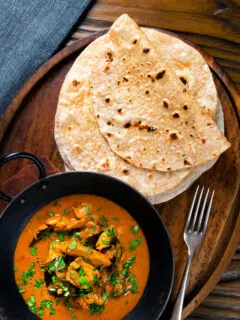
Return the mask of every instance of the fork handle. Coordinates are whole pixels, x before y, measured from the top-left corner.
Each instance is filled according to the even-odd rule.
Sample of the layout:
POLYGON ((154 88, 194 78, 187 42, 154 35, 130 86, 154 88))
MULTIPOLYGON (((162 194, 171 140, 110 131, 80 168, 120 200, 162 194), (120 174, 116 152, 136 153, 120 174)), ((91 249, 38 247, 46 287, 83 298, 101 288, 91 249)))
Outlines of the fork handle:
POLYGON ((193 255, 188 255, 188 257, 184 272, 184 274, 181 285, 180 290, 178 294, 172 314, 170 320, 182 320, 182 315, 183 305, 186 288, 187 282, 191 264, 193 259, 193 255))

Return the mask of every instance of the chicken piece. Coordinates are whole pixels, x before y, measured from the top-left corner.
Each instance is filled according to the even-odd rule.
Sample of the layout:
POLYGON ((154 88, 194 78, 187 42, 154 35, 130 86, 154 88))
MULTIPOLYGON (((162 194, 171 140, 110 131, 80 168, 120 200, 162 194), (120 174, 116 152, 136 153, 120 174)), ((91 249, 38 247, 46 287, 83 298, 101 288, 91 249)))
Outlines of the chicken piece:
POLYGON ((83 309, 88 309, 88 305, 85 301, 83 297, 77 297, 79 298, 72 299, 72 300, 71 304, 76 308, 81 307, 83 309))
POLYGON ((30 247, 34 245, 44 237, 47 233, 48 232, 52 230, 53 228, 53 227, 46 224, 44 224, 42 225, 36 229, 34 233, 34 237, 29 246, 30 246, 30 247))
POLYGON ((61 242, 58 240, 55 241, 55 246, 53 247, 51 243, 50 245, 48 255, 48 257, 46 263, 49 263, 58 257, 63 256, 67 249, 68 245, 68 243, 66 242, 61 242))
POLYGON ((99 271, 94 268, 93 266, 85 262, 80 257, 76 259, 69 265, 66 276, 66 280, 68 281, 75 286, 85 289, 87 289, 94 283, 94 279, 98 279, 100 275, 99 271), (76 271, 79 270, 81 271, 76 271))
POLYGON ((115 238, 116 238, 116 234, 115 227, 113 226, 111 226, 105 230, 100 236, 96 244, 96 246, 97 250, 101 250, 110 246, 115 238))
POLYGON ((55 216, 56 217, 49 218, 46 222, 46 224, 52 226, 54 229, 54 231, 68 231, 83 227, 85 225, 86 221, 86 217, 81 219, 82 220, 70 219, 65 217, 55 216))
POLYGON ((91 293, 86 294, 83 298, 85 302, 89 305, 93 304, 104 305, 104 302, 101 295, 100 294, 95 292, 91 292, 91 293))
POLYGON ((92 214, 92 205, 88 203, 82 203, 79 207, 75 208, 74 206, 73 209, 75 216, 79 219, 81 219, 87 216, 92 214))
POLYGON ((95 235, 98 235, 101 231, 101 227, 98 225, 94 224, 90 227, 88 227, 80 232, 79 235, 82 239, 87 239, 95 235))
POLYGON ((89 263, 94 265, 97 266, 102 266, 106 267, 111 265, 111 261, 110 260, 106 255, 95 250, 85 246, 80 243, 81 242, 75 241, 76 246, 75 244, 74 249, 70 243, 66 251, 67 254, 71 256, 84 257, 84 258, 89 260, 89 263))

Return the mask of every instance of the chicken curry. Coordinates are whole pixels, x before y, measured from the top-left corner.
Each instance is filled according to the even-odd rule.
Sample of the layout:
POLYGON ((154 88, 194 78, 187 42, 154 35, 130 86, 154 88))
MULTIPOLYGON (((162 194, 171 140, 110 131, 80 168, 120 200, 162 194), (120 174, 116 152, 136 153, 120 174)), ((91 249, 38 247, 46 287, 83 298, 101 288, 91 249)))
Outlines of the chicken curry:
POLYGON ((18 241, 14 258, 15 279, 19 290, 28 305, 29 309, 41 319, 64 319, 68 320, 86 319, 114 320, 122 319, 135 307, 144 291, 147 282, 149 270, 149 255, 146 240, 140 228, 128 212, 113 202, 104 198, 92 195, 73 195, 58 199, 42 208, 33 216, 23 231, 18 241))

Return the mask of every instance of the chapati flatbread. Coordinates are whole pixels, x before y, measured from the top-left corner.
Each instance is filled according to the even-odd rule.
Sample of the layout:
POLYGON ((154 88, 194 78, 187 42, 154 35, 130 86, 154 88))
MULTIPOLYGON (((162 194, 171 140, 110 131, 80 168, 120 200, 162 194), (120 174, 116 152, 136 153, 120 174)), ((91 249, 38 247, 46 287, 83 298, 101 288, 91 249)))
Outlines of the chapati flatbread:
POLYGON ((112 150, 121 157, 130 163, 141 168, 163 171, 170 171, 179 170, 205 163, 217 157, 230 146, 226 139, 219 130, 207 111, 201 109, 198 103, 185 88, 170 66, 161 59, 148 39, 132 19, 126 15, 122 15, 113 25, 106 36, 103 49, 105 50, 92 73, 92 83, 93 103, 100 130, 108 142, 112 150))
MULTIPOLYGON (((91 95, 91 73, 93 68, 95 68, 105 41, 105 36, 102 36, 89 45, 81 54, 77 59, 66 77, 61 90, 55 121, 55 138, 62 158, 65 164, 66 170, 82 170, 102 172, 118 178, 133 186, 145 195, 154 204, 166 201, 174 197, 185 190, 190 184, 213 165, 215 161, 193 169, 186 169, 181 171, 161 173, 154 170, 145 170, 130 165, 120 157, 113 153, 107 142, 101 134, 94 114, 91 95)), ((223 124, 223 114, 221 113, 219 119, 221 124, 223 124)), ((214 99, 214 90, 211 99, 214 99)))

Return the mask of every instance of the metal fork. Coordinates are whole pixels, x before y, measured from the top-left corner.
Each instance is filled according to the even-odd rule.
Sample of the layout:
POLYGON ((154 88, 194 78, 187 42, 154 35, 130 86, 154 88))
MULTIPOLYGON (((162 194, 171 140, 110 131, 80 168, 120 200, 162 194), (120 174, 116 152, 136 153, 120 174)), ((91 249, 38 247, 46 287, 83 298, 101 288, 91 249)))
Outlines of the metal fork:
POLYGON ((204 200, 202 202, 204 187, 202 187, 199 194, 199 185, 195 192, 189 212, 184 231, 184 240, 188 248, 188 256, 183 278, 181 285, 174 308, 172 314, 171 320, 182 320, 182 311, 187 282, 191 264, 197 247, 200 245, 206 233, 207 227, 208 222, 213 200, 214 194, 214 190, 212 191, 208 205, 207 205, 209 193, 210 191, 208 187, 204 200))

